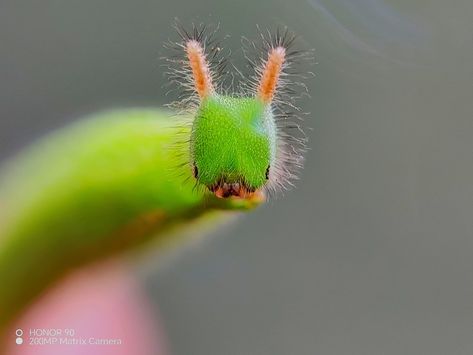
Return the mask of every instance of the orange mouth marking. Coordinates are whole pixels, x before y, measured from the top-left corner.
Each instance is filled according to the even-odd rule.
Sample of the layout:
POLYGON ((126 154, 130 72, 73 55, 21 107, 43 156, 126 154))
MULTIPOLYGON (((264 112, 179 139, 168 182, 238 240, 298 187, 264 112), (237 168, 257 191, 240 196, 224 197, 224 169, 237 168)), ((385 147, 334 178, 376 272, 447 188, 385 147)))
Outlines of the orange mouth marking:
POLYGON ((245 199, 250 198, 257 193, 257 190, 251 189, 238 182, 234 183, 229 183, 223 182, 210 187, 208 188, 214 193, 216 197, 221 198, 235 197, 245 199))

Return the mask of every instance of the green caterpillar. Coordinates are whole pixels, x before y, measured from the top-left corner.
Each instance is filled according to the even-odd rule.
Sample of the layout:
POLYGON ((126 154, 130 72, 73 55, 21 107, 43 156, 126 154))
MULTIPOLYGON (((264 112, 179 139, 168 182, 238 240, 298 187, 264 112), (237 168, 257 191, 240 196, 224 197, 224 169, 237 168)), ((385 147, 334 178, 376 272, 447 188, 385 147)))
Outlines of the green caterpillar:
POLYGON ((211 223, 242 210, 248 210, 263 202, 268 192, 284 185, 295 176, 295 169, 302 164, 298 141, 292 141, 278 123, 277 103, 279 87, 284 83, 285 69, 291 65, 289 47, 293 40, 286 32, 265 42, 268 53, 256 69, 257 84, 251 96, 228 96, 219 93, 215 85, 216 76, 212 70, 215 47, 204 30, 195 28, 190 34, 180 29, 182 39, 177 45, 186 56, 170 60, 175 69, 170 80, 185 79, 184 87, 193 90, 184 103, 193 113, 177 116, 164 110, 139 108, 101 113, 58 131, 37 142, 4 165, 0 175, 0 329, 5 327, 39 294, 71 269, 140 244, 152 237, 161 238, 172 236, 171 232, 198 220, 205 220, 211 223))

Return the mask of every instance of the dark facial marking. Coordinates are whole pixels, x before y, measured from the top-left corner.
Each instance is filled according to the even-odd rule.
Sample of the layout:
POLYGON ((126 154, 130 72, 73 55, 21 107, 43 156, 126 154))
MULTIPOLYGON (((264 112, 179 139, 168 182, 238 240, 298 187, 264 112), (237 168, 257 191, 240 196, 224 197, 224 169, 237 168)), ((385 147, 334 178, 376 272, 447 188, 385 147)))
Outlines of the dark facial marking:
POLYGON ((269 164, 266 170, 265 175, 266 180, 270 179, 269 178, 270 167, 269 164))
POLYGON ((255 189, 251 187, 248 187, 238 182, 231 182, 229 183, 223 180, 220 180, 215 184, 208 186, 209 190, 213 192, 217 197, 222 198, 227 198, 232 196, 241 197, 246 197, 255 192, 255 189))
POLYGON ((193 168, 193 174, 196 179, 198 178, 198 169, 196 165, 194 163, 193 168))

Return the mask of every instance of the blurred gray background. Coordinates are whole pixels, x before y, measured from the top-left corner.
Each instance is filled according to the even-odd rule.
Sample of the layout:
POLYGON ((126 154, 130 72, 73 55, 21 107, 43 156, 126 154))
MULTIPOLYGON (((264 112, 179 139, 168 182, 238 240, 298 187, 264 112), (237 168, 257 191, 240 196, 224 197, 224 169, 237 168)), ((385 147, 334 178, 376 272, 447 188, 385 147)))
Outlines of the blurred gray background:
POLYGON ((159 60, 163 41, 175 37, 172 26, 176 16, 184 23, 221 23, 220 36, 231 35, 224 43, 233 51, 232 62, 241 66, 240 36, 257 37, 256 23, 263 28, 286 25, 301 36, 304 47, 314 48, 318 64, 313 69, 317 76, 308 83, 312 99, 306 101, 303 108, 311 113, 306 122, 310 139, 306 167, 297 188, 249 215, 200 247, 173 261, 169 266, 138 273, 162 317, 173 354, 209 355, 214 354, 322 354, 326 355, 473 354, 473 20, 472 0, 385 0, 199 1, 113 0, 26 1, 0 0, 0 159, 4 159, 33 139, 88 112, 107 107, 138 105, 162 105, 173 98, 163 96, 164 79, 159 60))

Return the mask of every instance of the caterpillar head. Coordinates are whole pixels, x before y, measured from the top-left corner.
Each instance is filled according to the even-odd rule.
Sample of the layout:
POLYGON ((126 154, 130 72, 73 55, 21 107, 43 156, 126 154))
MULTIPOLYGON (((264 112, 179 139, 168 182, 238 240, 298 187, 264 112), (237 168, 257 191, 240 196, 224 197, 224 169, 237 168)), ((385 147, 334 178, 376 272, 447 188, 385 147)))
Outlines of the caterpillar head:
POLYGON ((190 140, 190 166, 196 181, 220 198, 235 197, 244 198, 263 195, 263 191, 271 187, 283 186, 292 176, 293 172, 288 166, 295 166, 301 163, 301 155, 288 141, 284 131, 276 120, 284 115, 275 113, 277 108, 275 104, 280 88, 284 83, 282 77, 287 66, 288 46, 293 40, 287 41, 287 34, 276 37, 274 41, 267 43, 266 55, 260 59, 250 92, 243 95, 228 95, 219 92, 214 84, 215 78, 209 57, 214 58, 214 47, 206 54, 206 47, 210 46, 203 38, 203 31, 195 30, 190 36, 187 32, 181 33, 183 40, 179 47, 185 54, 185 59, 179 63, 184 67, 179 69, 180 73, 187 71, 189 81, 184 85, 193 91, 195 107, 190 140))
POLYGON ((252 98, 233 98, 228 96, 212 95, 202 100, 193 123, 191 139, 191 154, 194 176, 201 183, 205 185, 219 197, 227 197, 232 196, 245 197, 262 188, 267 182, 272 161, 274 161, 276 140, 275 129, 271 112, 260 100, 252 98))

